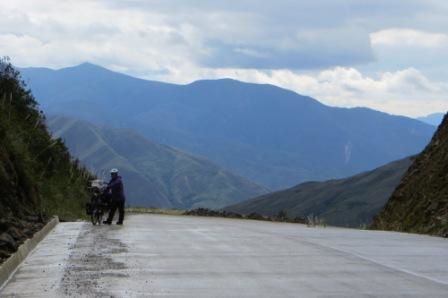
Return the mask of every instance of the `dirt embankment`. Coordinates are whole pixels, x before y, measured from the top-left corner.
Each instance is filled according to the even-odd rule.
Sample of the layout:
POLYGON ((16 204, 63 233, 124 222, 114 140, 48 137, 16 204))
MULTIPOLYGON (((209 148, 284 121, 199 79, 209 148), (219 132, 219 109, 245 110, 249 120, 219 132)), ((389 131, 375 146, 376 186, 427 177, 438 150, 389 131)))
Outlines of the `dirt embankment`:
POLYGON ((37 216, 26 216, 20 219, 16 217, 8 217, 0 219, 0 264, 4 262, 9 256, 15 252, 18 248, 26 239, 30 238, 38 231, 43 228, 46 223, 47 222, 42 220, 37 216))

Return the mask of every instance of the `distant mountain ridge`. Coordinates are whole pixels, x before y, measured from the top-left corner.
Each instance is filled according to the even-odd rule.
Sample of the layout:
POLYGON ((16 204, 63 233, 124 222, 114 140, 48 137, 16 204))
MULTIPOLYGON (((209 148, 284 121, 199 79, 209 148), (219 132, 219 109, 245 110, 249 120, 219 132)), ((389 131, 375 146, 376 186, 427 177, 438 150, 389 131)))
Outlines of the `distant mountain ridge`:
POLYGON ((363 108, 347 109, 326 106, 311 98, 270 85, 249 84, 227 79, 200 81, 187 85, 177 85, 143 80, 120 74, 89 64, 54 71, 46 69, 23 69, 24 76, 47 113, 71 116, 99 124, 132 129, 159 143, 166 144, 197 155, 204 156, 231 171, 272 189, 285 188, 302 181, 323 180, 340 177, 346 177, 419 152, 429 140, 435 128, 410 118, 394 116, 363 108))
POLYGON ((224 208, 225 210, 244 214, 256 213, 269 216, 274 216, 284 210, 291 219, 298 217, 316 216, 331 225, 356 227, 370 224, 374 216, 378 214, 385 204, 412 162, 411 158, 404 159, 387 164, 374 170, 343 179, 320 182, 306 182, 289 189, 267 194, 224 208))
POLYGON ((87 122, 65 117, 48 117, 48 124, 54 135, 63 139, 69 148, 72 155, 79 158, 81 162, 95 172, 107 179, 109 178, 109 168, 119 168, 125 182, 125 189, 127 196, 127 203, 132 206, 147 207, 177 208, 184 209, 200 207, 214 208, 220 208, 234 202, 238 202, 258 194, 266 193, 266 189, 236 175, 224 170, 206 159, 187 154, 164 145, 157 144, 130 130, 116 129, 96 126, 87 122))
POLYGON ((445 114, 443 113, 435 113, 422 117, 416 118, 421 121, 429 124, 435 126, 439 126, 442 121, 445 114))

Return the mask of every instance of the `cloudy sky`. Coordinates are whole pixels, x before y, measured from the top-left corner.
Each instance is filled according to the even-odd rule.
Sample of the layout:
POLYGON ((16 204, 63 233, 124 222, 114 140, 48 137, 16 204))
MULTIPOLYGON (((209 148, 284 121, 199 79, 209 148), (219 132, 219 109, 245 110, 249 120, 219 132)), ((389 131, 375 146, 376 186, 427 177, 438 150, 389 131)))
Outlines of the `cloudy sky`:
POLYGON ((198 79, 228 77, 251 82, 275 84, 316 98, 329 105, 346 107, 365 106, 390 113, 412 116, 448 111, 448 1, 440 0, 231 0, 223 1, 199 0, 0 0, 0 56, 9 56, 15 64, 21 67, 38 66, 61 68, 88 61, 111 69, 147 79, 179 83, 188 83, 198 79))

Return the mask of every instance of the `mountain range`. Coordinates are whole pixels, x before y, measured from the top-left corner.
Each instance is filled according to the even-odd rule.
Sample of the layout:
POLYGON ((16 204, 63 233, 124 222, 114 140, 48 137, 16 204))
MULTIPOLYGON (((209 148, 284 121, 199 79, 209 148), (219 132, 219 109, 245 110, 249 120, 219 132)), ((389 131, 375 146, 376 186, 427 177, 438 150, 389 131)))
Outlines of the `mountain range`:
POLYGON ((410 118, 391 115, 364 108, 337 108, 324 105, 312 98, 274 86, 245 83, 228 79, 199 81, 186 85, 178 85, 144 80, 113 72, 98 66, 86 63, 78 66, 56 70, 37 68, 22 69, 23 76, 47 114, 70 116, 103 125, 134 130, 157 143, 166 144, 195 155, 203 156, 230 171, 271 189, 281 189, 306 181, 318 181, 349 176, 420 152, 432 137, 435 127, 410 118))
POLYGON ((205 207, 214 209, 223 207, 266 192, 266 189, 237 175, 232 174, 204 158, 191 155, 169 147, 153 142, 133 131, 126 129, 119 129, 93 125, 87 122, 70 118, 53 116, 47 119, 48 126, 55 137, 61 137, 69 149, 71 154, 76 157, 93 172, 107 180, 109 175, 109 169, 117 167, 124 179, 127 202, 130 206, 186 209, 200 207, 205 207))
POLYGON ((268 216, 275 216, 281 211, 286 212, 288 217, 293 218, 298 217, 305 218, 309 216, 316 216, 330 225, 357 227, 370 224, 373 218, 381 210, 400 181, 402 177, 412 162, 412 158, 406 158, 388 164, 373 170, 347 178, 322 182, 307 182, 288 189, 260 196, 225 208, 225 210, 244 214, 256 213, 268 216))

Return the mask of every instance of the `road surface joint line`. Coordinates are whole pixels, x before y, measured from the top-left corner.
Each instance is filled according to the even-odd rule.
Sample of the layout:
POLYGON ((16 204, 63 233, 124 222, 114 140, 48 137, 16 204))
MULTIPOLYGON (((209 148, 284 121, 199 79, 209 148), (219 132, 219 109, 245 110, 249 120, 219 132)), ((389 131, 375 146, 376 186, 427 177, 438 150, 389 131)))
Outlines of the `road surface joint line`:
POLYGON ((443 281, 438 279, 427 276, 413 271, 391 265, 386 264, 375 260, 364 256, 357 253, 345 251, 340 249, 329 246, 328 247, 328 248, 333 249, 340 252, 349 254, 369 262, 385 267, 392 270, 405 273, 413 276, 431 281, 437 283, 447 286, 448 286, 448 282, 443 281))
MULTIPOLYGON (((353 256, 368 262, 387 268, 391 270, 407 274, 416 277, 447 286, 448 286, 448 282, 443 281, 438 279, 426 276, 413 271, 386 264, 375 260, 357 253, 345 250, 331 246, 322 244, 307 240, 299 239, 293 239, 298 240, 304 243, 306 243, 324 248, 330 249, 347 255, 353 256)), ((292 237, 286 237, 291 238, 292 237)))

